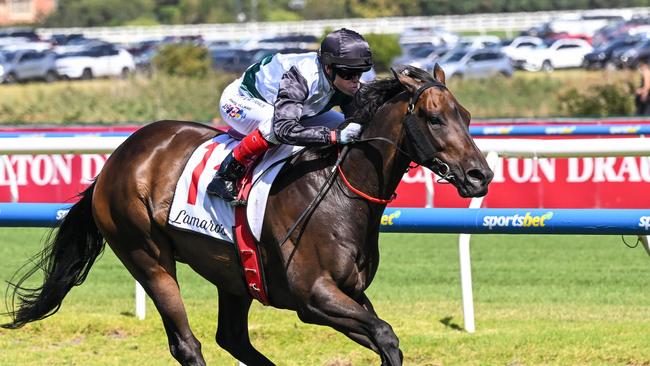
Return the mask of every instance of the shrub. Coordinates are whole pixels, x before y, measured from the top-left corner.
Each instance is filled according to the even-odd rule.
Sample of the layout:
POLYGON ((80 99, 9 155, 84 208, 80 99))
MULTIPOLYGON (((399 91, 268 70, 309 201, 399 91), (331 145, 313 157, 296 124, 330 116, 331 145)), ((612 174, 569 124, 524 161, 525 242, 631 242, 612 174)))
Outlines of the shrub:
POLYGON ((154 58, 153 62, 157 70, 169 75, 191 77, 204 77, 211 69, 211 59, 208 50, 204 47, 194 45, 187 43, 181 43, 179 44, 172 44, 164 46, 154 58))
POLYGON ((373 56, 374 67, 377 72, 385 72, 389 70, 393 59, 401 54, 401 49, 398 42, 398 35, 376 34, 368 34, 363 36, 368 42, 372 50, 373 56))
POLYGON ((628 115, 634 112, 633 90, 631 84, 616 85, 608 84, 602 84, 600 85, 593 85, 583 92, 578 91, 576 88, 572 88, 559 95, 560 105, 561 109, 570 116, 597 116, 628 115))

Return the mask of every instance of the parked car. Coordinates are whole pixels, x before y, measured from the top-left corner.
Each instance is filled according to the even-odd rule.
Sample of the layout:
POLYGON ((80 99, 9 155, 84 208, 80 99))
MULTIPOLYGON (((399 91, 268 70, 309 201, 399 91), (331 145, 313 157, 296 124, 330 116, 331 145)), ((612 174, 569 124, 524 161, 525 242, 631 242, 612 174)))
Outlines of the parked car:
POLYGON ((622 52, 617 54, 618 58, 614 61, 618 68, 636 68, 638 65, 639 59, 644 58, 650 56, 650 39, 645 38, 628 48, 621 48, 622 52))
POLYGON ((56 55, 48 51, 22 50, 13 52, 4 52, 0 58, 0 80, 4 83, 13 83, 31 80, 44 80, 48 82, 56 81, 58 77, 55 66, 56 55))
MULTIPOLYGON (((514 70, 509 57, 505 54, 497 49, 460 49, 458 48, 450 51, 438 60, 438 62, 445 72, 447 78, 486 78, 500 75, 508 77, 512 76, 514 70)), ((433 72, 433 66, 429 71, 433 72)))
POLYGON ((306 49, 317 50, 319 46, 319 38, 313 35, 295 34, 291 34, 287 35, 277 36, 261 39, 258 43, 258 48, 264 48, 283 49, 287 48, 306 49))
POLYGON ((638 42, 638 39, 634 37, 622 37, 603 44, 584 56, 583 67, 588 69, 609 68, 616 68, 616 65, 612 59, 613 54, 615 50, 632 45, 638 42))
POLYGON ((125 77, 130 74, 135 70, 135 65, 133 57, 128 51, 118 48, 111 44, 103 44, 83 51, 63 54, 58 55, 55 63, 57 72, 61 77, 73 79, 91 79, 97 77, 105 77, 116 76, 125 77))
POLYGON ((593 50, 592 46, 584 40, 567 38, 557 40, 540 45, 526 54, 521 58, 513 59, 513 63, 515 67, 530 71, 544 71, 549 72, 557 68, 561 68, 580 67, 583 62, 584 56, 593 50))
POLYGON ((212 62, 213 68, 227 72, 238 73, 245 71, 251 65, 258 62, 268 55, 279 53, 297 53, 314 52, 313 50, 300 48, 270 49, 265 48, 261 49, 233 49, 221 50, 212 54, 212 62))
POLYGON ((459 42, 454 46, 461 48, 477 48, 494 47, 498 47, 501 45, 501 41, 499 37, 491 35, 484 35, 482 36, 468 36, 460 38, 459 42))
POLYGON ((401 35, 400 34, 399 43, 403 49, 410 47, 415 44, 422 43, 429 43, 435 46, 444 46, 442 45, 450 46, 455 45, 458 41, 460 37, 458 34, 450 32, 441 27, 428 27, 413 27, 405 29, 401 35))
POLYGON ((0 29, 0 46, 16 44, 17 43, 34 42, 39 41, 39 37, 36 33, 34 28, 24 27, 19 27, 15 28, 10 28, 0 29))
POLYGON ((71 34, 55 34, 51 35, 50 40, 50 41, 53 45, 60 46, 68 44, 68 43, 74 39, 84 39, 85 37, 80 33, 73 33, 71 34))
POLYGON ((51 50, 52 46, 50 42, 36 41, 27 41, 23 42, 17 42, 10 44, 0 45, 0 51, 5 52, 11 52, 24 50, 43 51, 51 50))
POLYGON ((82 37, 76 37, 69 40, 64 44, 60 45, 54 45, 53 51, 60 54, 69 53, 79 52, 95 47, 105 45, 110 45, 110 43, 97 39, 88 38, 82 37))
POLYGON ((630 55, 635 53, 637 51, 627 52, 637 47, 644 47, 645 44, 650 44, 649 40, 645 38, 640 38, 637 42, 630 45, 620 47, 612 51, 612 54, 610 60, 614 64, 616 68, 622 69, 622 68, 626 67, 626 62, 630 55))
POLYGON ((538 37, 526 36, 520 36, 515 38, 510 42, 502 47, 501 46, 501 51, 512 59, 519 59, 523 58, 526 53, 544 43, 544 40, 538 37))
POLYGON ((145 51, 137 54, 133 56, 135 67, 136 72, 146 75, 150 75, 153 73, 154 69, 153 61, 155 56, 159 53, 159 47, 151 47, 145 51))
POLYGON ((625 20, 622 16, 618 15, 604 14, 596 14, 592 15, 588 15, 574 16, 572 15, 560 17, 549 22, 549 27, 552 33, 565 33, 571 35, 579 35, 593 36, 596 31, 610 23, 625 20))
POLYGON ((427 66, 433 62, 446 52, 447 48, 444 46, 435 46, 430 45, 411 49, 403 55, 393 60, 392 64, 393 66, 400 65, 410 65, 424 69, 427 69, 427 66))

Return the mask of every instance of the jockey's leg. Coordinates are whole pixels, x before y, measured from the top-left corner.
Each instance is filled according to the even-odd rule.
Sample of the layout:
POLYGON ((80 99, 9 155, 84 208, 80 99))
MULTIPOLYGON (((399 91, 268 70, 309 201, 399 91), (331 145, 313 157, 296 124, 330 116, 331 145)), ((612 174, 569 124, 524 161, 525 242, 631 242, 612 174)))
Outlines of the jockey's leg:
POLYGON ((258 128, 248 135, 227 155, 207 188, 207 193, 213 195, 217 196, 227 201, 232 201, 236 199, 238 192, 236 182, 245 175, 247 165, 251 159, 266 152, 272 145, 262 135, 258 128))
POLYGON ((247 135, 233 151, 225 158, 207 189, 207 193, 220 197, 227 201, 233 201, 237 195, 236 181, 244 175, 249 160, 258 155, 262 154, 272 146, 268 141, 274 142, 270 135, 265 131, 270 131, 274 108, 271 104, 244 94, 240 89, 241 80, 237 80, 225 89, 220 100, 220 110, 223 121, 238 132, 247 135))

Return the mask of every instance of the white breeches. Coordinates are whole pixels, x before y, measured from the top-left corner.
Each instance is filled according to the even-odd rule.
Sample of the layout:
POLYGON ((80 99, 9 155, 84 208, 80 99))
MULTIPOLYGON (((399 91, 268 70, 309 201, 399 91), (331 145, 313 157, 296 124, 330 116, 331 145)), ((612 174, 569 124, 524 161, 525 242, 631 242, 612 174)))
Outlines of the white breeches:
MULTIPOLYGON (((274 144, 279 143, 275 136, 273 128, 274 106, 259 99, 245 95, 240 89, 241 79, 238 79, 226 87, 223 92, 220 99, 220 113, 223 121, 238 132, 246 135, 258 128, 263 137, 268 141, 274 144)), ((331 110, 313 117, 304 117, 300 123, 305 126, 325 126, 331 128, 336 128, 344 121, 344 117, 342 113, 331 110)))

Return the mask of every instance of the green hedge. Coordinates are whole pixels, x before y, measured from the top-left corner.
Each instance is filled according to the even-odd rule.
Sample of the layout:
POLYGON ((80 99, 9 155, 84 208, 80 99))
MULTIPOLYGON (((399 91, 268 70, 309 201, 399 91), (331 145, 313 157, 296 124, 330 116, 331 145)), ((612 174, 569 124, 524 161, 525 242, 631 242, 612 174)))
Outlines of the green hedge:
MULTIPOLYGON (((169 76, 157 72, 151 79, 137 76, 126 80, 103 80, 0 85, 0 124, 81 124, 145 123, 162 119, 177 119, 209 122, 218 117, 218 104, 221 90, 239 75, 217 74, 210 71, 200 78, 169 76)), ((519 72, 512 78, 496 78, 484 80, 450 80, 447 84, 455 96, 472 114, 474 118, 503 117, 524 117, 630 115, 632 111, 633 96, 631 86, 639 76, 632 72, 600 73, 602 72, 570 71, 556 71, 550 75, 519 72)))
POLYGON ((559 99, 561 100, 560 106, 565 113, 572 116, 576 116, 587 115, 604 117, 608 116, 627 115, 634 113, 635 109, 634 105, 634 101, 631 97, 633 89, 631 85, 626 84, 622 85, 618 84, 612 85, 594 85, 585 91, 581 91, 576 88, 572 88, 566 92, 561 94, 559 99))
POLYGON ((368 34, 363 36, 368 42, 372 50, 374 67, 377 72, 387 72, 390 68, 392 60, 401 54, 402 50, 398 42, 398 35, 376 34, 368 34))
POLYGON ((157 70, 169 75, 187 77, 204 77, 211 71, 211 59, 208 50, 204 47, 186 43, 179 44, 171 44, 164 46, 154 58, 153 62, 157 70))
POLYGON ((8 85, 0 85, 0 124, 100 124, 133 123, 140 124, 163 119, 173 119, 203 121, 210 121, 219 115, 218 103, 221 91, 234 77, 229 75, 218 75, 209 72, 204 78, 190 78, 172 77, 159 74, 150 79, 138 76, 127 80, 104 80, 59 82, 51 84, 39 83, 8 85))

